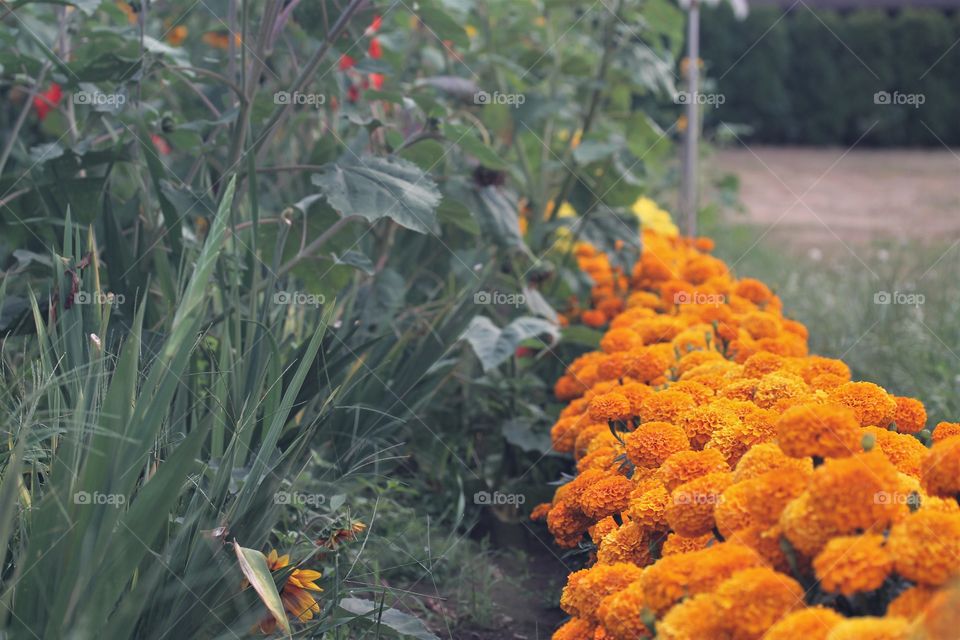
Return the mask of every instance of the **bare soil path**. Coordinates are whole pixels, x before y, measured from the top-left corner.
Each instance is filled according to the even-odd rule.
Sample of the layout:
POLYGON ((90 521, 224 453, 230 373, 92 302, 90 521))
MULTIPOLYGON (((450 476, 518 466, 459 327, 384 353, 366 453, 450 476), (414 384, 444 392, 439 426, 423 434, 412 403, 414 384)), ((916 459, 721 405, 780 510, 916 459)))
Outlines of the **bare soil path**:
POLYGON ((745 217, 733 215, 732 219, 755 224, 767 229, 772 239, 788 239, 790 244, 804 246, 867 242, 885 237, 931 240, 942 240, 960 237, 960 150, 882 150, 751 146, 719 150, 707 163, 714 175, 733 174, 740 178, 740 196, 746 210, 745 217))

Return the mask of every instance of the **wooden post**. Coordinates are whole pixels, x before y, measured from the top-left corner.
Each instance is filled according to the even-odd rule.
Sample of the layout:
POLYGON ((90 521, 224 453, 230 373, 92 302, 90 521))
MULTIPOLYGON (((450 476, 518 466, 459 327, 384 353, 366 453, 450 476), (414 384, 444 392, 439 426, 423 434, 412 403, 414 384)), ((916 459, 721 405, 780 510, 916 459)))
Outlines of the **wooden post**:
POLYGON ((687 235, 695 236, 697 227, 698 191, 698 146, 700 129, 699 120, 699 14, 699 0, 690 0, 687 39, 687 72, 686 117, 687 122, 684 142, 681 183, 681 215, 685 218, 687 235))

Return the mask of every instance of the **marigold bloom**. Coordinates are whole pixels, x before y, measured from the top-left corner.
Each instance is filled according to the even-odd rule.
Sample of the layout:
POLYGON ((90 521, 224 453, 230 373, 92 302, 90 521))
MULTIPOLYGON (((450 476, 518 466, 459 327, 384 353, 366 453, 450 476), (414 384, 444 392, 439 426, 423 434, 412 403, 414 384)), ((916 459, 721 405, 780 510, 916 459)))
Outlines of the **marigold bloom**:
POLYGON ((624 589, 633 582, 639 579, 642 572, 640 568, 628 563, 616 563, 614 564, 600 564, 572 573, 568 578, 567 583, 562 592, 560 604, 561 608, 569 614, 595 622, 594 615, 599 604, 606 596, 624 589))
POLYGON ((692 407, 679 413, 674 422, 683 429, 689 439, 691 448, 696 449, 702 449, 713 436, 714 432, 722 428, 733 430, 739 426, 741 421, 737 415, 715 402, 701 407, 692 407))
POLYGON ((714 508, 721 499, 721 495, 732 481, 732 474, 728 472, 716 472, 697 478, 678 487, 671 492, 671 501, 666 510, 666 519, 671 528, 677 533, 690 537, 702 535, 709 532, 715 527, 714 508))
POLYGON ((932 433, 933 441, 938 442, 957 435, 960 435, 960 423, 940 422, 936 426, 932 433))
POLYGON ((678 373, 682 375, 706 363, 724 361, 722 354, 713 350, 700 350, 696 351, 692 351, 682 356, 676 365, 678 373))
POLYGON ((627 508, 630 495, 634 487, 633 483, 623 475, 613 475, 596 482, 584 490, 580 498, 580 507, 584 514, 595 521, 622 511, 627 508))
POLYGON ((704 447, 709 448, 715 448, 721 451, 730 466, 735 466, 743 455, 753 446, 771 441, 775 438, 775 427, 771 413, 762 409, 758 409, 739 421, 731 421, 717 426, 713 432, 710 440, 704 447))
POLYGON ((809 388, 799 376, 781 372, 774 372, 764 376, 757 382, 756 389, 753 396, 753 400, 757 406, 767 409, 774 407, 777 403, 787 399, 803 397, 809 394, 809 388))
POLYGON ((733 484, 725 489, 715 507, 714 514, 717 529, 724 538, 728 538, 738 530, 756 524, 750 515, 747 504, 748 496, 744 484, 733 484))
POLYGON ((880 588, 893 570, 893 561, 885 545, 884 536, 877 534, 867 534, 860 536, 843 536, 832 539, 817 556, 813 562, 814 569, 824 589, 849 596, 862 591, 870 591, 880 588))
POLYGON ((564 548, 574 548, 579 543, 591 522, 582 512, 579 508, 572 504, 565 502, 561 502, 553 507, 547 514, 547 521, 548 529, 553 536, 557 545, 564 548))
POLYGON ((748 640, 757 640, 781 617, 804 606, 804 589, 792 578, 766 567, 755 567, 740 571, 718 586, 715 592, 722 610, 725 621, 731 630, 733 638, 748 640))
POLYGON ((914 477, 920 477, 921 463, 929 450, 918 440, 912 436, 891 431, 877 427, 866 427, 862 431, 874 438, 874 447, 880 451, 899 471, 914 477))
POLYGON ((908 434, 914 434, 919 432, 924 429, 926 425, 927 415, 924 405, 918 400, 914 398, 898 396, 894 398, 896 404, 896 408, 894 414, 894 420, 898 432, 908 434))
POLYGON ((734 289, 735 294, 752 302, 757 305, 761 305, 769 301, 774 295, 767 285, 760 281, 752 278, 745 278, 738 281, 734 289))
POLYGON ((845 618, 835 611, 821 606, 816 606, 795 611, 787 614, 773 625, 763 636, 763 640, 826 640, 831 629, 844 620, 845 618))
POLYGON ((831 401, 847 406, 853 410, 862 426, 870 426, 887 427, 894 418, 897 406, 896 401, 883 389, 877 385, 869 382, 851 382, 838 386, 830 395, 831 401))
POLYGON ((593 637, 595 626, 588 621, 580 618, 574 617, 559 628, 552 636, 552 640, 585 640, 593 637))
POLYGON ((717 597, 709 593, 701 593, 690 598, 673 607, 663 618, 657 626, 657 640, 691 640, 703 638, 721 639, 730 637, 727 631, 727 622, 723 618, 717 597))
POLYGON ((624 421, 632 417, 630 402, 624 395, 618 392, 611 392, 596 396, 590 401, 589 410, 589 414, 592 420, 599 422, 614 421, 624 421))
POLYGON ((652 538, 649 532, 636 522, 628 522, 612 531, 603 538, 598 546, 597 555, 597 564, 631 563, 641 568, 653 562, 650 546, 652 538))
POLYGON ((808 477, 812 472, 813 467, 811 458, 798 458, 787 456, 775 442, 754 445, 739 461, 734 469, 734 481, 739 482, 762 475, 768 472, 782 469, 799 471, 808 477))
POLYGON ((614 640, 637 640, 650 637, 650 632, 643 620, 644 604, 642 587, 639 582, 633 582, 624 589, 605 598, 598 610, 598 615, 603 626, 614 640))
POLYGON ((852 410, 842 405, 832 404, 804 404, 789 409, 781 416, 776 425, 778 442, 781 450, 787 455, 799 458, 813 456, 822 458, 831 457, 846 457, 862 450, 861 444, 862 434, 857 416, 852 410))
POLYGON ((920 509, 892 527, 887 545, 894 560, 894 567, 897 573, 907 579, 919 584, 937 586, 944 584, 960 571, 960 514, 952 514, 920 509))
POLYGON ((613 517, 606 517, 596 523, 588 528, 588 533, 594 544, 599 544, 605 536, 620 527, 613 517))
POLYGON ((826 640, 907 640, 910 636, 909 629, 910 625, 909 621, 903 618, 887 617, 883 618, 875 617, 847 618, 833 627, 828 635, 826 640))
POLYGON ((607 318, 606 314, 598 310, 591 309, 583 312, 581 316, 581 319, 585 325, 594 328, 599 328, 604 326, 607 322, 607 318))
POLYGON ((610 354, 624 351, 628 351, 636 347, 642 346, 643 342, 641 336, 629 328, 611 328, 603 337, 600 341, 600 347, 606 353, 610 354))
POLYGON ((639 382, 648 383, 660 377, 670 365, 670 359, 659 352, 657 348, 641 347, 627 351, 624 357, 625 375, 639 382))
POLYGON ((666 512, 667 507, 670 503, 670 494, 662 484, 657 482, 654 486, 643 491, 636 491, 632 494, 624 513, 630 520, 647 530, 654 531, 663 531, 667 529, 666 512))
POLYGON ((634 431, 624 435, 623 439, 627 457, 637 466, 652 468, 657 468, 673 453, 689 449, 689 442, 682 428, 666 422, 645 422, 634 431))
POLYGON ((915 636, 927 640, 937 640, 955 637, 957 630, 960 626, 960 589, 954 584, 953 586, 939 590, 930 600, 916 622, 915 636))
POLYGON ((754 522, 767 528, 772 526, 778 522, 783 511, 787 504, 804 492, 810 473, 790 468, 782 468, 742 481, 739 485, 744 498, 745 508, 754 522))
POLYGON ((705 534, 701 536, 691 537, 682 536, 675 533, 670 533, 664 542, 661 549, 661 556, 666 556, 687 553, 701 550, 706 548, 712 543, 716 542, 715 536, 711 533, 705 534))
POLYGON ((759 556, 763 563, 782 573, 790 573, 791 567, 780 542, 784 534, 778 524, 766 529, 761 525, 751 525, 737 530, 731 534, 727 540, 733 544, 738 544, 749 548, 759 556))
POLYGON ((720 451, 711 449, 700 451, 684 451, 673 454, 667 458, 657 471, 657 477, 664 485, 668 491, 672 491, 679 486, 699 477, 716 472, 729 471, 729 467, 720 451))
POLYGON ((626 382, 619 388, 619 392, 629 401, 631 408, 631 414, 636 416, 641 414, 642 406, 643 401, 656 393, 649 385, 638 382, 626 382))
POLYGON ((912 619, 921 614, 933 598, 937 591, 935 588, 921 585, 916 585, 905 590, 890 602, 886 614, 893 617, 903 617, 908 619, 912 619))
POLYGON ((960 435, 937 441, 923 459, 921 466, 922 481, 924 489, 932 495, 943 497, 954 497, 960 494, 960 435))

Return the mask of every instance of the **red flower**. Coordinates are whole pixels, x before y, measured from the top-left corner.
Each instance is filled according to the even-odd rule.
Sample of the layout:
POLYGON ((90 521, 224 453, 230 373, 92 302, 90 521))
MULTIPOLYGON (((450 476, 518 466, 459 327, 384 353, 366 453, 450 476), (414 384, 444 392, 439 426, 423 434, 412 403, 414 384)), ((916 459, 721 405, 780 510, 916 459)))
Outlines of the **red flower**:
POLYGON ((350 56, 346 54, 342 54, 339 60, 338 66, 340 71, 345 71, 351 68, 355 65, 355 60, 350 56))
POLYGON ((377 32, 381 28, 382 22, 382 18, 379 14, 373 18, 373 20, 365 31, 365 35, 371 35, 377 32))
POLYGON ((37 113, 38 117, 41 121, 45 119, 51 109, 55 108, 59 104, 62 99, 62 90, 59 84, 53 82, 48 89, 44 92, 36 95, 33 100, 33 106, 37 113))
POLYGON ((376 73, 371 73, 370 76, 370 81, 374 89, 378 90, 382 89, 386 77, 382 74, 376 73))
POLYGON ((536 353, 534 349, 527 347, 520 346, 516 348, 515 353, 515 357, 519 358, 519 359, 532 357, 536 353))
POLYGON ((165 156, 170 154, 171 148, 168 142, 161 136, 157 134, 152 134, 151 137, 154 146, 159 154, 165 156))
POLYGON ((348 100, 351 102, 357 102, 359 98, 359 89, 355 85, 351 84, 348 88, 348 100))
POLYGON ((371 39, 369 46, 368 51, 369 56, 374 59, 380 59, 382 56, 382 48, 380 44, 379 39, 375 37, 371 39))

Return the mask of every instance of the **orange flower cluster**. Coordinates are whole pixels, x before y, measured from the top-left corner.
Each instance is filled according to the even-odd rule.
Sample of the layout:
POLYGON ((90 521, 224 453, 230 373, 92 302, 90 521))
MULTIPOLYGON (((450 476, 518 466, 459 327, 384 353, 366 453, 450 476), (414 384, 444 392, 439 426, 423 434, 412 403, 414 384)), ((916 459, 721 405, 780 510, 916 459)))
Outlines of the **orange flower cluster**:
POLYGON ((873 383, 851 381, 851 370, 842 361, 808 354, 806 327, 783 316, 779 298, 761 281, 736 278, 722 261, 710 255, 710 241, 665 237, 645 230, 643 252, 630 277, 613 267, 607 256, 584 244, 576 248, 580 267, 594 280, 593 309, 580 315, 585 324, 608 327, 598 350, 575 359, 555 385, 556 396, 567 403, 551 432, 554 449, 575 458, 578 475, 557 489, 553 501, 535 508, 561 547, 594 546, 591 566, 570 575, 560 606, 573 617, 553 635, 554 640, 716 639, 857 638, 940 640, 939 628, 956 634, 958 592, 949 585, 960 571, 960 423, 942 423, 929 430, 924 406, 916 399, 895 397, 873 383))

